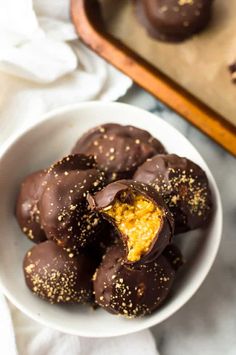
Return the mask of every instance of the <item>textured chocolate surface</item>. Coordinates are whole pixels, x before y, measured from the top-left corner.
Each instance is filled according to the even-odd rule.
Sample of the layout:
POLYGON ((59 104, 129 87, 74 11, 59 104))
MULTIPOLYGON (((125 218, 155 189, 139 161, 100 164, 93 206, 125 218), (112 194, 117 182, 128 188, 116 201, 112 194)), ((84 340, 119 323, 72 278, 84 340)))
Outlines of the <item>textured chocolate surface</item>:
POLYGON ((164 250, 162 254, 169 262, 174 270, 177 271, 184 263, 182 255, 178 247, 174 244, 169 244, 164 250))
MULTIPOLYGON (((148 251, 143 255, 141 256, 140 261, 134 263, 138 265, 139 263, 150 262, 157 257, 170 242, 172 238, 174 226, 172 216, 165 204, 162 198, 153 187, 147 185, 142 183, 135 182, 131 180, 119 180, 108 185, 100 191, 95 194, 95 196, 88 195, 88 200, 92 209, 101 213, 103 217, 112 223, 116 229, 120 237, 124 244, 126 252, 126 256, 128 255, 127 240, 127 236, 123 235, 117 226, 116 222, 109 216, 105 213, 104 209, 113 204, 120 197, 121 193, 126 192, 126 200, 120 202, 126 203, 126 201, 132 204, 129 200, 134 192, 142 195, 153 202, 163 213, 161 224, 156 236, 153 240, 148 251)), ((126 263, 130 263, 127 259, 126 263)))
POLYGON ((141 166, 137 170, 133 178, 138 181, 149 184, 155 188, 160 193, 161 193, 168 207, 173 214, 175 222, 175 233, 183 232, 200 227, 206 224, 210 217, 212 207, 211 194, 206 174, 199 166, 188 159, 180 157, 174 154, 168 155, 158 155, 148 160, 141 166))
POLYGON ((146 159, 156 154, 165 153, 165 150, 161 143, 147 132, 138 128, 131 126, 124 126, 117 124, 104 124, 104 125, 93 128, 82 136, 77 142, 72 152, 75 153, 80 153, 94 156, 100 168, 106 172, 108 179, 112 181, 131 177, 138 166, 142 164, 146 159))
POLYGON ((148 264, 143 264, 137 269, 133 269, 124 264, 123 260, 124 256, 124 252, 121 246, 117 245, 110 248, 107 252, 95 274, 93 280, 96 303, 109 312, 127 317, 134 317, 141 316, 152 313, 156 309, 157 309, 166 298, 170 290, 175 277, 175 271, 166 257, 161 255, 155 260, 148 264))
POLYGON ((58 246, 52 241, 46 241, 34 247, 27 252, 24 259, 23 266, 26 284, 31 291, 38 296, 52 303, 82 303, 91 302, 93 298, 92 283, 91 279, 96 267, 93 260, 88 255, 82 254, 76 257, 71 256, 62 248, 58 246))
POLYGON ((52 239, 69 252, 76 252, 82 247, 91 242, 92 238, 99 227, 99 219, 96 212, 90 210, 86 198, 88 192, 94 193, 104 186, 104 174, 98 171, 93 157, 87 157, 83 155, 71 155, 54 164, 48 171, 47 176, 47 185, 39 202, 39 207, 41 218, 41 222, 48 239, 52 239))
POLYGON ((17 220, 22 230, 30 240, 36 243, 39 243, 46 240, 46 236, 43 230, 40 225, 40 213, 38 207, 38 202, 41 196, 44 189, 45 174, 46 173, 42 170, 31 174, 25 178, 21 185, 20 191, 18 197, 16 205, 16 214, 17 220))
POLYGON ((183 40, 204 29, 208 23, 211 17, 211 12, 213 0, 134 0, 137 16, 140 21, 145 27, 151 36, 160 40, 165 41, 178 42, 183 40))

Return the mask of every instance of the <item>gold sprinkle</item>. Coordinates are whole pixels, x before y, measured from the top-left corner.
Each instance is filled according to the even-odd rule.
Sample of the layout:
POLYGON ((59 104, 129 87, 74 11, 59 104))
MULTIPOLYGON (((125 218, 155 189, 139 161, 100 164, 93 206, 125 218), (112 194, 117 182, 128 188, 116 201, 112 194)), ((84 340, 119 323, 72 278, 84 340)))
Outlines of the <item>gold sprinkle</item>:
POLYGON ((184 27, 188 27, 189 26, 189 22, 188 21, 184 21, 183 23, 184 27))
POLYGON ((181 6, 189 4, 187 5, 193 5, 194 1, 192 0, 178 0, 178 4, 181 6))
POLYGON ((33 264, 28 265, 26 268, 25 266, 25 270, 27 273, 31 273, 35 267, 35 265, 33 264))
POLYGON ((160 7, 159 12, 162 13, 166 12, 168 9, 168 7, 164 5, 165 6, 160 7))

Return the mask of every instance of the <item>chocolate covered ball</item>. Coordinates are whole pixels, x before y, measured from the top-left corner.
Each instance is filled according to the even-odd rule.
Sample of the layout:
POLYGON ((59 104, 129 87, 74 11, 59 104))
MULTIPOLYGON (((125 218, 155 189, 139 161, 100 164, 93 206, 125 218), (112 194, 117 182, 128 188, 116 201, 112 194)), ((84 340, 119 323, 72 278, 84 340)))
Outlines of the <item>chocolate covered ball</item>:
POLYGON ((163 41, 178 42, 183 41, 194 34, 199 32, 205 28, 209 22, 211 17, 212 7, 213 0, 134 0, 136 13, 140 22, 147 30, 150 35, 155 38, 163 41))
POLYGON ((150 262, 157 257, 170 242, 173 234, 173 219, 171 214, 165 204, 162 198, 153 187, 130 180, 122 180, 111 183, 93 196, 89 195, 88 200, 92 209, 99 212, 106 219, 112 223, 116 229, 124 245, 126 254, 126 262, 130 264, 137 264, 146 262, 150 262))
POLYGON ((43 191, 45 182, 45 172, 42 170, 33 173, 26 177, 22 183, 21 186, 16 205, 16 214, 17 220, 22 230, 30 240, 36 243, 39 243, 46 240, 46 236, 40 224, 40 214, 38 206, 38 203, 43 191))
POLYGON ((176 233, 183 232, 204 226, 209 220, 211 214, 212 208, 211 192, 209 186, 207 176, 201 167, 186 158, 180 157, 174 154, 168 155, 158 155, 148 160, 141 166, 137 170, 133 178, 134 180, 149 184, 155 188, 157 192, 161 193, 167 205, 174 216, 176 233))
POLYGON ((83 247, 91 242, 99 226, 100 221, 96 212, 92 211, 89 206, 86 197, 89 192, 93 193, 99 190, 104 185, 104 174, 97 169, 95 162, 92 156, 88 157, 81 155, 71 155, 64 158, 49 168, 47 175, 47 185, 43 193, 39 202, 39 207, 41 218, 41 222, 48 239, 55 241, 59 245, 65 248, 69 252, 76 253, 83 247))
POLYGON ((146 315, 151 313, 159 307, 166 298, 170 290, 176 274, 176 270, 165 256, 161 255, 155 260, 147 264, 141 264, 138 269, 134 269, 127 266, 124 262, 124 251, 121 246, 117 245, 110 248, 107 252, 101 264, 94 275, 93 281, 96 303, 109 312, 131 318, 146 315))
POLYGON ((83 135, 77 142, 72 152, 75 153, 80 153, 88 155, 93 155, 97 162, 99 167, 104 170, 109 180, 113 181, 121 179, 126 179, 131 177, 138 166, 142 164, 146 159, 156 154, 165 153, 165 149, 159 141, 150 135, 147 131, 131 126, 124 126, 117 124, 104 124, 104 125, 93 128, 83 135))
POLYGON ((23 267, 26 283, 28 287, 34 294, 51 303, 84 303, 91 302, 93 298, 92 282, 91 279, 96 267, 92 258, 91 259, 88 255, 82 254, 76 257, 71 256, 62 248, 61 248, 52 241, 47 241, 35 246, 26 253, 23 264, 23 267))

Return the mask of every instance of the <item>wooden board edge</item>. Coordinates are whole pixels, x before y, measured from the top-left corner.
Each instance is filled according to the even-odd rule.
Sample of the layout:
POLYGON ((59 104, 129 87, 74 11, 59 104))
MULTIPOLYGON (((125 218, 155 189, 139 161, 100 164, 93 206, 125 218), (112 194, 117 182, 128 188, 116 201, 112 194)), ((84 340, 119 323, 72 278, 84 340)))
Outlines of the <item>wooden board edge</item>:
POLYGON ((102 57, 132 79, 140 86, 186 119, 192 124, 211 138, 233 155, 236 156, 236 127, 204 104, 160 72, 158 70, 119 41, 108 34, 103 30, 99 10, 99 6, 97 0, 71 0, 71 17, 77 31, 82 41, 102 57))

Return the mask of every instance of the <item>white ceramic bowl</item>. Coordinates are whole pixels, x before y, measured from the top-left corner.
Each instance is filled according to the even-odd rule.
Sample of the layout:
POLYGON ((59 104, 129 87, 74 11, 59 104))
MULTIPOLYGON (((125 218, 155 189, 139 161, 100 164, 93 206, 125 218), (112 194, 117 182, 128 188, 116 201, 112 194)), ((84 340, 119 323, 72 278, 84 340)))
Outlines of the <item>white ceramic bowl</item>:
POLYGON ((187 302, 200 286, 209 271, 216 256, 221 237, 222 227, 222 208, 218 190, 214 179, 208 167, 197 151, 182 134, 165 122, 154 115, 138 108, 119 103, 88 102, 79 104, 54 111, 48 114, 42 122, 32 127, 15 139, 1 152, 0 161, 0 284, 3 291, 10 300, 23 312, 35 320, 45 325, 67 333, 90 337, 106 337, 132 333, 149 327, 159 323, 169 317, 187 302), (153 315, 133 320, 125 319, 110 314, 101 309, 95 311, 87 306, 65 306, 51 305, 33 295, 25 286, 22 269, 22 260, 25 253, 32 245, 22 234, 16 222, 14 215, 15 202, 20 183, 25 176, 35 170, 46 167, 54 161, 69 153, 78 138, 91 127, 108 122, 114 122, 122 124, 130 124, 147 130, 164 144, 168 151, 190 158, 206 171, 213 194, 215 207, 214 216, 208 229, 191 232, 190 235, 180 236, 175 239, 181 244, 187 263, 179 273, 176 283, 168 299, 153 315))

